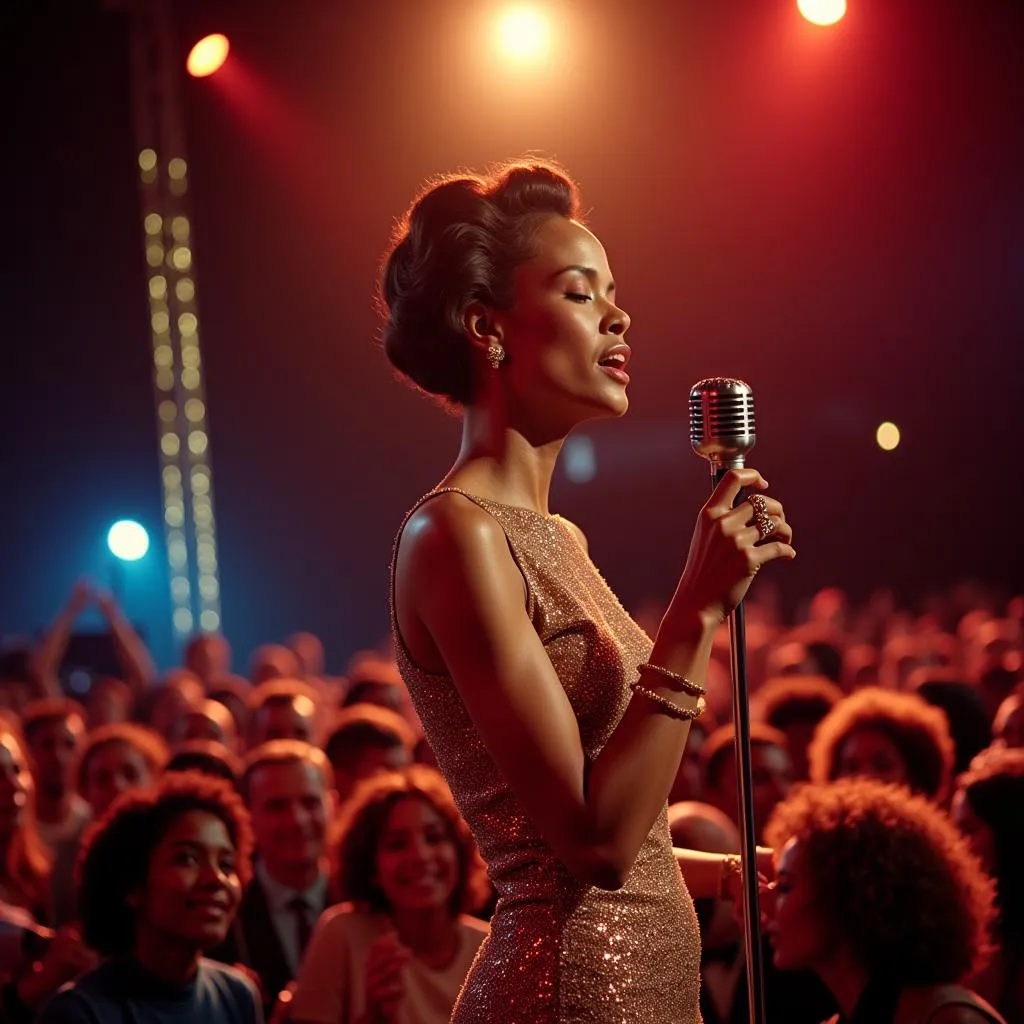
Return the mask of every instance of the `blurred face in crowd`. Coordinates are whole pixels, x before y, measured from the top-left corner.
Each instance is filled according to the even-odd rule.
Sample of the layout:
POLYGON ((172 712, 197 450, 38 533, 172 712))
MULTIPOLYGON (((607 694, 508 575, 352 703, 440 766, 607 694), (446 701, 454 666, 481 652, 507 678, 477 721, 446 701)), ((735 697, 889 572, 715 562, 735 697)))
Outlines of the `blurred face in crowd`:
POLYGON ((133 745, 120 740, 114 740, 101 744, 90 753, 84 766, 82 795, 93 808, 95 816, 100 817, 121 793, 133 789, 148 786, 153 780, 149 762, 133 745))
POLYGON ((21 824, 33 790, 33 779, 25 756, 16 737, 10 731, 0 731, 0 841, 7 844, 21 824))
POLYGON ((458 881, 458 849, 448 823, 429 802, 417 795, 399 799, 391 809, 378 843, 376 879, 394 912, 419 912, 448 908, 458 881))
POLYGON ((997 713, 993 725, 993 732, 995 737, 1001 745, 1012 748, 1024 748, 1024 695, 1014 694, 1004 700, 997 713))
POLYGON ((909 769, 901 750, 884 732, 869 728, 862 728, 853 731, 841 744, 836 757, 836 777, 866 777, 889 783, 909 785, 909 769))
POLYGON ((344 756, 336 756, 332 762, 335 775, 335 787, 341 800, 347 799, 359 783, 382 772, 402 767, 411 763, 410 754, 401 742, 390 745, 377 745, 365 744, 356 749, 344 752, 344 756))
POLYGON ((155 939, 161 943, 178 945, 188 950, 211 949, 224 941, 240 902, 242 889, 237 870, 235 849, 226 826, 218 816, 206 811, 187 811, 176 819, 152 852, 145 888, 128 898, 138 911, 136 928, 137 942, 155 939))
POLYGON ((168 674, 153 703, 150 719, 150 726, 164 737, 173 736, 179 721, 189 710, 199 705, 204 697, 203 686, 191 673, 181 671, 168 674))
POLYGON ((980 860, 986 872, 994 877, 997 869, 996 841, 993 831, 974 811, 964 789, 958 789, 954 796, 951 808, 951 817, 961 833, 969 842, 973 851, 980 860))
POLYGON ((131 701, 129 688, 119 679, 100 678, 94 682, 89 691, 86 708, 89 729, 103 725, 128 721, 131 701))
POLYGON ((817 893, 808 872, 802 848, 798 840, 793 838, 786 843, 779 858, 777 876, 766 931, 772 945, 774 966, 781 970, 813 969, 817 965, 832 958, 835 951, 835 940, 816 911, 817 893))
POLYGON ((313 721, 315 709, 311 700, 304 695, 299 694, 289 698, 275 699, 268 700, 252 717, 250 723, 250 747, 254 747, 273 739, 295 739, 310 743, 313 733, 313 721))
POLYGON ((59 799, 71 786, 71 769, 78 748, 84 735, 84 723, 77 714, 41 720, 31 730, 31 738, 26 741, 35 767, 35 777, 40 790, 50 798, 59 799))
POLYGON ((261 858, 272 877, 289 873, 294 869, 317 864, 324 854, 326 826, 333 812, 333 796, 328 790, 323 776, 316 765, 303 761, 295 760, 281 763, 267 763, 252 770, 249 782, 249 806, 256 843, 261 858))
POLYGON ((257 649, 252 656, 250 663, 250 680, 254 686, 267 681, 277 679, 294 679, 301 678, 301 669, 299 660, 293 651, 283 645, 267 644, 257 649))
MULTIPOLYGON (((751 746, 752 792, 756 825, 758 836, 767 823, 773 809, 788 794, 794 774, 787 750, 773 743, 755 742, 751 746)), ((738 786, 734 755, 731 748, 722 756, 718 774, 718 781, 712 802, 735 821, 738 813, 737 800, 738 786)))
POLYGON ((208 683, 216 676, 228 673, 230 669, 231 652, 227 640, 218 634, 211 634, 194 638, 188 645, 185 652, 185 668, 201 680, 208 683))
POLYGON ((232 750, 236 747, 236 737, 234 721, 229 710, 220 702, 206 699, 197 707, 187 712, 182 720, 177 736, 180 741, 199 740, 210 740, 221 744, 232 750))

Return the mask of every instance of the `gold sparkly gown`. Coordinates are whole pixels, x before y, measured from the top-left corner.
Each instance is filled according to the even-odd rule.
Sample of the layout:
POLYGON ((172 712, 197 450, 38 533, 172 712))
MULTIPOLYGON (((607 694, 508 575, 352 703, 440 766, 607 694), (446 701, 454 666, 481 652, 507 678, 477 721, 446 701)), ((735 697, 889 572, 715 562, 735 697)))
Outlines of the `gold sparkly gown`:
MULTIPOLYGON (((698 1005, 700 939, 693 904, 674 858, 665 809, 656 818, 622 890, 606 891, 580 883, 564 867, 523 812, 480 739, 450 677, 426 672, 411 662, 392 615, 398 661, 433 752, 476 839, 498 896, 489 936, 481 946, 451 1017, 458 1024, 550 1024, 555 1021, 605 1024, 695 1024, 701 1020, 698 1005)), ((492 515, 504 530, 512 554, 527 584, 527 611, 574 709, 587 761, 597 756, 624 712, 630 696, 629 686, 652 649, 650 639, 629 617, 567 525, 557 517, 496 502, 447 487, 426 496, 414 509, 436 494, 457 491, 492 515)))

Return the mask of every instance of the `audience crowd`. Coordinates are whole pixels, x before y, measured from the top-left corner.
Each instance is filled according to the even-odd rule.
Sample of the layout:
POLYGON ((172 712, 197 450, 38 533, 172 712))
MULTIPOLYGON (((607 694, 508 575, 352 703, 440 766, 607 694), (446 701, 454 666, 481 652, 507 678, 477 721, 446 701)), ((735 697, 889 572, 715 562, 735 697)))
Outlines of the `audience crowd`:
MULTIPOLYGON (((444 1024, 486 931, 495 898, 473 840, 433 759, 408 694, 388 651, 361 651, 340 677, 327 675, 321 641, 307 632, 256 648, 239 675, 226 637, 200 634, 186 646, 181 665, 159 673, 142 639, 109 595, 81 582, 38 643, 6 647, 0 658, 0 1020, 13 1022, 206 1021, 311 1024, 444 1024), (61 669, 79 616, 91 606, 105 619, 121 670, 92 679, 86 693, 70 689, 61 669)), ((1024 598, 1007 599, 965 584, 908 611, 884 590, 857 605, 835 588, 816 593, 792 624, 782 622, 767 595, 749 601, 747 632, 755 825, 760 843, 766 1004, 771 1024, 902 1022, 934 1021, 1024 1023, 1024 598)), ((694 723, 671 797, 669 819, 675 844, 718 854, 739 851, 728 637, 723 629, 708 676, 708 712, 694 723)), ((697 901, 703 946, 701 1008, 705 1024, 747 1021, 747 983, 742 920, 723 883, 720 899, 697 901)))

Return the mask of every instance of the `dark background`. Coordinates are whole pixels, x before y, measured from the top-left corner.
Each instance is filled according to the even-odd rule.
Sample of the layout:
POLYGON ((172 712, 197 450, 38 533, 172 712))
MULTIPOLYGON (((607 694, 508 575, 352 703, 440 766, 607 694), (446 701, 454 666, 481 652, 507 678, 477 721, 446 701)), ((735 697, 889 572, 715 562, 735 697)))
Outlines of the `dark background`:
MULTIPOLYGON (((218 77, 182 80, 226 631, 241 663, 256 643, 308 628, 325 638, 331 668, 386 634, 386 564, 402 513, 443 474, 455 454, 459 423, 393 381, 379 349, 372 299, 377 265, 392 225, 426 176, 537 150, 561 160, 577 178, 633 321, 631 409, 626 420, 589 427, 598 473, 588 484, 558 476, 551 504, 587 530, 596 560, 628 606, 671 593, 708 480, 685 440, 685 396, 692 381, 713 374, 741 376, 756 388, 760 436, 755 458, 798 527, 798 562, 774 575, 790 608, 823 584, 841 583, 857 597, 888 583, 907 601, 968 576, 1020 590, 1024 509, 1018 424, 1024 391, 1024 5, 1012 0, 855 0, 836 29, 812 28, 789 0, 549 0, 559 23, 553 63, 528 75, 505 64, 487 34, 500 4, 474 0, 181 1, 175 9, 182 50, 208 30, 226 31, 234 51, 218 77), (904 444, 888 455, 874 445, 874 427, 886 418, 901 425, 904 444)), ((127 604, 165 666, 174 660, 164 545, 125 17, 80 0, 35 0, 4 4, 3 274, 0 278, 0 452, 2 456, 0 633, 32 633, 47 621, 81 572, 103 577, 106 526, 132 515, 149 527, 156 548, 127 573, 127 604)))

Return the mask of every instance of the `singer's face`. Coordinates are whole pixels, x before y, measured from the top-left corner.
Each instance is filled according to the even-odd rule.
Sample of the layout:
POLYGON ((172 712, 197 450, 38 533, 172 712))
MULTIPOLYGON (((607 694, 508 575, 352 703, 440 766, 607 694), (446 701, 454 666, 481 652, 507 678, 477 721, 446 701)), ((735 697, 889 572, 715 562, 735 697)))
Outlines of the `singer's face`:
POLYGON ((623 339, 631 320, 615 302, 615 287, 604 248, 596 237, 578 222, 552 215, 539 224, 534 237, 535 256, 515 270, 513 308, 494 312, 508 358, 501 368, 503 390, 514 418, 528 426, 532 421, 539 427, 569 430, 578 423, 595 417, 623 415, 628 406, 626 391, 629 379, 625 367, 630 355, 623 339), (618 358, 610 351, 614 346, 622 350, 618 358))

